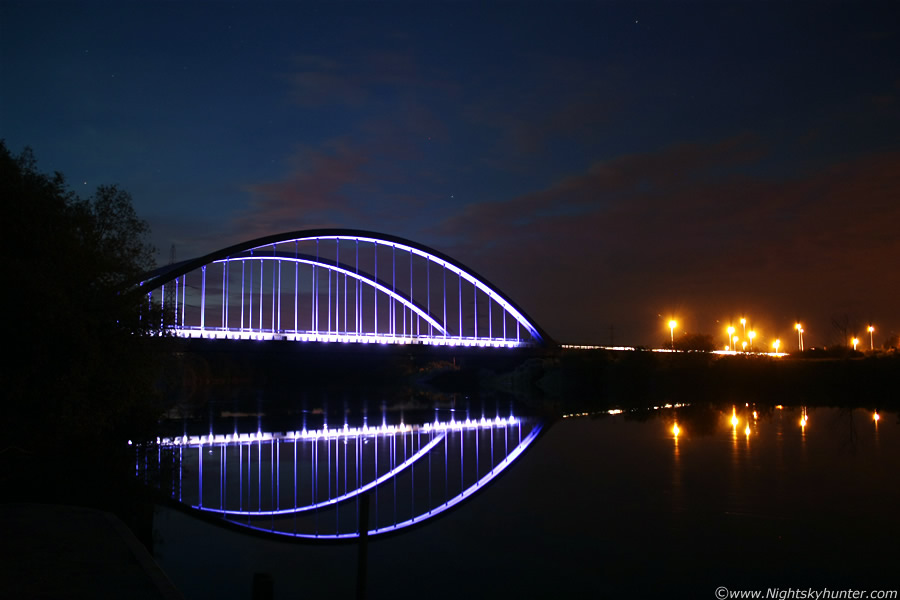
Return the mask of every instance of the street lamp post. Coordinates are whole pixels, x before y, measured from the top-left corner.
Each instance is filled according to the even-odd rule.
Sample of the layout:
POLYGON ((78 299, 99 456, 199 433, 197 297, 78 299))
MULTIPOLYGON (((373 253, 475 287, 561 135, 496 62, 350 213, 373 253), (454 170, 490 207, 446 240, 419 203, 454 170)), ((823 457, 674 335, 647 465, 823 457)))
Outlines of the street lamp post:
MULTIPOLYGON (((729 347, 732 343, 732 336, 735 330, 736 329, 732 326, 727 327, 728 337, 728 341, 729 347)), ((733 346, 731 350, 734 350, 733 346)))
POLYGON ((873 337, 874 327, 871 325, 868 326, 868 331, 870 334, 870 351, 874 351, 874 346, 873 337))
POLYGON ((851 341, 852 342, 854 351, 858 350, 857 349, 857 346, 859 341, 858 338, 854 337, 851 341))
POLYGON ((753 349, 752 344, 754 339, 756 335, 756 331, 751 330, 748 335, 750 344, 750 350, 752 353, 753 349))
POLYGON ((746 339, 746 320, 743 316, 740 320, 742 327, 743 335, 746 339))
POLYGON ((673 351, 674 349, 674 330, 677 325, 677 323, 674 319, 669 321, 669 324, 671 336, 671 347, 673 351))
POLYGON ((736 352, 737 350, 737 343, 739 339, 739 337, 735 335, 732 339, 733 341, 733 343, 732 350, 736 352))
POLYGON ((801 323, 797 322, 799 323, 796 323, 795 328, 797 330, 798 334, 798 350, 802 352, 803 351, 802 332, 803 331, 801 323))
POLYGON ((778 339, 776 339, 773 344, 776 356, 778 353, 778 349, 780 345, 780 340, 778 339))

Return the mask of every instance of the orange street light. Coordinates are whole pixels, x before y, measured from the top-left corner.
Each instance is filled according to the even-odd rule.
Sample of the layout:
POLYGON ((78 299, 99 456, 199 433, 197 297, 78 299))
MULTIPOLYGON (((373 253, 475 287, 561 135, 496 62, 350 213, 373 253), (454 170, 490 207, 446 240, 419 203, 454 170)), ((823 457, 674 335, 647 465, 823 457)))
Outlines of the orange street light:
POLYGON ((727 327, 728 337, 728 344, 730 345, 732 342, 731 337, 736 329, 732 326, 727 327))
POLYGON ((867 330, 870 334, 870 350, 874 350, 873 336, 874 328, 872 325, 869 325, 867 330))
POLYGON ((852 342, 854 351, 858 350, 857 349, 857 346, 859 341, 858 338, 854 337, 851 341, 852 342))
POLYGON ((752 330, 751 330, 748 335, 750 342, 750 349, 752 353, 752 346, 753 340, 756 336, 756 332, 752 330))
POLYGON ((677 325, 677 323, 674 319, 669 321, 669 325, 671 334, 671 344, 673 351, 674 349, 674 330, 677 325))

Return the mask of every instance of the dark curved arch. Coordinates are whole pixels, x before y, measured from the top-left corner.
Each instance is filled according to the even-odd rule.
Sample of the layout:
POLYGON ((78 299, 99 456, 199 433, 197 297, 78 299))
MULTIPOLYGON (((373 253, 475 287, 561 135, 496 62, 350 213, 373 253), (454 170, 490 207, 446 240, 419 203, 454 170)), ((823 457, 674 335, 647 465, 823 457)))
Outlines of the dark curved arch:
POLYGON ((145 275, 145 279, 138 284, 154 289, 172 281, 179 277, 203 266, 258 247, 296 240, 333 237, 351 239, 356 238, 373 240, 387 244, 395 244, 408 247, 452 266, 480 283, 516 311, 530 326, 537 343, 544 346, 553 345, 554 341, 538 324, 507 295, 481 275, 460 262, 445 254, 427 246, 401 237, 364 230, 337 228, 323 228, 319 229, 298 230, 270 235, 239 243, 194 259, 183 261, 162 267, 145 275))

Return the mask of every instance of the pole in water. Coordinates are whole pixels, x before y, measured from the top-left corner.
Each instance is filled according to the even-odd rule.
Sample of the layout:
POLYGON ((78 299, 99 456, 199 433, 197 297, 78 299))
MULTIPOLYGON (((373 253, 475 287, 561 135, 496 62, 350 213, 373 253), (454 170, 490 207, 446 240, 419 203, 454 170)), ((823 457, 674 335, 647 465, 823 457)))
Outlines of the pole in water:
POLYGON ((366 595, 367 561, 367 552, 369 521, 369 493, 364 493, 359 496, 359 514, 358 519, 359 535, 358 558, 357 580, 356 595, 357 600, 363 600, 366 595))
POLYGON ((272 576, 270 573, 258 572, 253 574, 252 585, 252 600, 272 600, 274 597, 274 581, 272 576))

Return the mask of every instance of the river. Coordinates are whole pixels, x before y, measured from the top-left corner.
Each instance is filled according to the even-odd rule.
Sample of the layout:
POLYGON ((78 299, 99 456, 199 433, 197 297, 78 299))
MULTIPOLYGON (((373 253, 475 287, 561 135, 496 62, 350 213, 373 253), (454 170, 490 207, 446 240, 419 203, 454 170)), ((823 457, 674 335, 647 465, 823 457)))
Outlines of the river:
MULTIPOLYGON (((543 433, 502 475, 451 511, 420 526, 369 543, 367 589, 369 598, 570 597, 622 597, 630 594, 711 597, 719 586, 732 590, 839 589, 897 589, 896 547, 900 526, 900 430, 897 413, 881 413, 877 421, 868 409, 729 404, 686 406, 565 417, 546 424, 543 433)), ((356 587, 357 543, 279 541, 226 529, 169 508, 159 508, 155 521, 155 553, 158 561, 187 599, 251 598, 254 573, 271 577, 276 598, 352 598, 356 587)))

